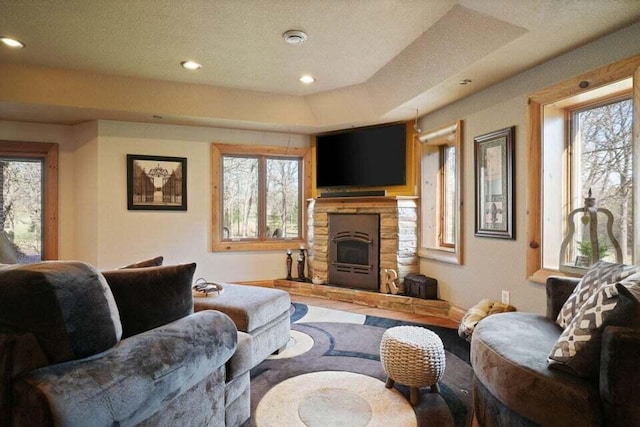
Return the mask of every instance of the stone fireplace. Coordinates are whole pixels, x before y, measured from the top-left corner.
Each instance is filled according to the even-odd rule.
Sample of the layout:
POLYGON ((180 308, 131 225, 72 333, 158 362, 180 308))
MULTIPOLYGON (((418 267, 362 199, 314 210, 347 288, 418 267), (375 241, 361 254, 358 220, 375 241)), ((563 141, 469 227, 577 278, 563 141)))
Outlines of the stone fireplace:
POLYGON ((402 283, 406 274, 419 272, 419 260, 417 254, 417 197, 367 197, 323 198, 313 199, 309 202, 307 210, 307 227, 309 263, 309 273, 311 277, 317 276, 327 284, 365 289, 389 293, 385 270, 392 269, 397 272, 401 293, 404 289, 402 283), (339 230, 344 233, 333 243, 337 252, 339 242, 350 242, 344 249, 348 256, 352 256, 351 249, 366 246, 376 252, 370 257, 380 262, 377 266, 362 258, 350 259, 358 262, 337 262, 337 267, 348 267, 361 272, 349 276, 354 277, 369 269, 374 279, 365 286, 354 286, 348 277, 330 272, 330 256, 332 241, 329 237, 330 222, 332 218, 347 217, 356 218, 360 216, 375 217, 378 227, 378 249, 373 249, 364 241, 373 240, 363 235, 353 234, 363 230, 339 230))

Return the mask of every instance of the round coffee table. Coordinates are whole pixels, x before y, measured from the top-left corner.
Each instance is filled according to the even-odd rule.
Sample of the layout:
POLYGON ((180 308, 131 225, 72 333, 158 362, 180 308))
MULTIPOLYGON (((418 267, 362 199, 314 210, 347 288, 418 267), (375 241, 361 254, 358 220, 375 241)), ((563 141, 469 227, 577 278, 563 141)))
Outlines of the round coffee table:
POLYGON ((426 328, 414 326, 401 326, 388 329, 383 335, 380 345, 380 359, 387 377, 386 387, 391 388, 397 382, 410 387, 410 401, 412 405, 418 404, 420 399, 419 388, 430 386, 432 392, 439 392, 438 384, 444 373, 446 361, 443 344, 439 336, 426 328))

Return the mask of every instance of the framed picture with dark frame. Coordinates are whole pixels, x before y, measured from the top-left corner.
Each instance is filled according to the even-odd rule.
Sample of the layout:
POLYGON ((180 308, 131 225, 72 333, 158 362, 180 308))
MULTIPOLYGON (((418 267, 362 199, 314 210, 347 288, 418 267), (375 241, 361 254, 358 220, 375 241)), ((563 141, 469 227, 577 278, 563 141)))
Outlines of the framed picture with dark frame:
POLYGON ((488 237, 506 239, 515 239, 514 208, 514 202, 513 189, 515 176, 513 162, 514 154, 515 126, 488 133, 474 138, 475 197, 475 235, 481 237, 488 237))
POLYGON ((187 158, 128 154, 127 159, 127 200, 128 210, 156 210, 187 211, 187 158))

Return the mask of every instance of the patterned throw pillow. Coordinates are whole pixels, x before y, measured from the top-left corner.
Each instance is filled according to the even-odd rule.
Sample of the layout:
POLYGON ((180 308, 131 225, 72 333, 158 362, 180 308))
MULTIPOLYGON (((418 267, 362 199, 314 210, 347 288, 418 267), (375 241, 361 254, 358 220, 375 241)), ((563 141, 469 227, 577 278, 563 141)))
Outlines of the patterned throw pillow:
POLYGON ((627 281, 610 285, 604 285, 583 304, 575 318, 563 332, 554 346, 549 356, 548 361, 550 367, 566 371, 582 377, 597 377, 599 372, 602 335, 606 326, 624 326, 635 324, 639 321, 639 312, 640 304, 634 294, 638 290, 640 275, 634 275, 634 281, 627 281), (627 287, 635 288, 633 294, 627 287))
POLYGON ((629 265, 612 263, 604 261, 598 261, 587 271, 578 284, 561 309, 555 322, 565 330, 577 314, 581 307, 601 286, 615 283, 639 271, 639 267, 635 265, 629 265))

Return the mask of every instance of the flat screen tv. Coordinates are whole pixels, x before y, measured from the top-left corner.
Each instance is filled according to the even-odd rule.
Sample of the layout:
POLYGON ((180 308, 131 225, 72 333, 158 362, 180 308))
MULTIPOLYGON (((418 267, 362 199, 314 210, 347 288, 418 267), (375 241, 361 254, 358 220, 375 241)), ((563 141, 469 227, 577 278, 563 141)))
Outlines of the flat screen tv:
POLYGON ((404 123, 345 130, 317 136, 316 141, 316 184, 318 188, 341 187, 375 187, 401 185, 406 185, 406 127, 404 123))

